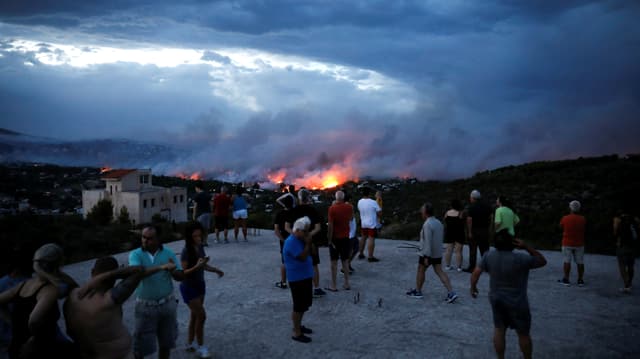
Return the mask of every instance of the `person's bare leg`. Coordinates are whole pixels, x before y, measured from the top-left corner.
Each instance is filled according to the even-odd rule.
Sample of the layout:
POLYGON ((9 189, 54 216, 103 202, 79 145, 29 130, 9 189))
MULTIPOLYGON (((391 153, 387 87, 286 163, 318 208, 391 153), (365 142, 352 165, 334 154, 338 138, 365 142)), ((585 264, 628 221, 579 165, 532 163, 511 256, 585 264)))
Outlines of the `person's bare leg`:
POLYGON ((342 268, 344 275, 344 284, 343 288, 350 288, 349 277, 350 277, 350 273, 349 260, 344 260, 343 258, 342 263, 342 268))
POLYGON ((284 265, 281 265, 280 269, 281 277, 281 283, 285 283, 287 282, 286 273, 286 269, 284 265))
POLYGON ((235 219, 234 222, 234 237, 236 241, 238 240, 239 226, 239 219, 235 219))
POLYGON ((216 228, 215 231, 216 240, 218 243, 220 239, 219 236, 219 232, 220 232, 218 228, 216 228))
POLYGON ((203 346, 203 331, 204 325, 206 318, 206 312, 203 305, 203 299, 202 297, 197 300, 197 308, 199 312, 197 316, 197 322, 196 320, 195 330, 196 338, 198 345, 203 346))
POLYGON ((312 266, 314 270, 313 277, 313 282, 314 288, 319 288, 319 269, 317 264, 312 266))
POLYGON ((191 305, 189 305, 190 311, 190 318, 188 328, 188 343, 189 345, 194 342, 195 336, 195 332, 196 316, 195 312, 191 309, 191 305))
POLYGON ((583 280, 584 270, 584 264, 577 264, 578 274, 578 280, 583 280))
POLYGON ((369 258, 373 258, 374 256, 375 242, 375 238, 373 237, 369 237, 368 250, 369 258))
POLYGON ((366 243, 368 237, 364 236, 361 237, 359 244, 359 253, 360 255, 364 255, 364 250, 366 243))
POLYGON ((293 334, 295 337, 299 337, 303 334, 301 328, 301 323, 303 316, 304 313, 299 313, 294 311, 292 314, 293 330, 293 334))
POLYGON ((494 348, 499 359, 504 359, 505 347, 505 339, 506 329, 504 328, 495 328, 494 332, 494 336, 493 340, 494 344, 494 348))
POLYGON ((519 345, 525 359, 531 359, 532 357, 532 341, 530 336, 528 335, 522 335, 518 334, 519 341, 519 345))
POLYGON ((444 257, 444 263, 446 267, 450 267, 453 248, 453 243, 447 243, 444 257))
POLYGON ((629 284, 628 277, 626 266, 622 258, 618 257, 618 263, 619 269, 624 285, 624 286, 626 289, 628 282, 629 284))
POLYGON ((247 221, 248 223, 247 219, 241 219, 241 223, 243 236, 245 241, 247 240, 247 232, 248 234, 247 221))
POLYGON ((462 256, 462 244, 458 243, 455 243, 455 254, 457 266, 456 268, 461 268, 462 266, 463 257, 462 256))
POLYGON ((569 280, 570 276, 571 265, 570 261, 569 263, 564 262, 566 263, 563 263, 563 267, 564 277, 562 278, 569 280))
POLYGON ((224 232, 224 236, 226 242, 228 239, 228 228, 225 227, 224 232))
POLYGON ((434 264, 433 267, 434 270, 440 279, 442 283, 446 288, 448 292, 452 292, 452 288, 449 279, 447 275, 442 269, 442 268, 441 264, 434 264))
POLYGON ((416 280, 416 291, 421 292, 425 281, 425 272, 427 268, 427 267, 422 264, 419 264, 417 269, 416 280))
MULTIPOLYGON (((337 289, 336 285, 337 287, 337 261, 332 260, 331 263, 331 288, 332 290, 336 290, 337 289)), ((343 266, 343 270, 344 272, 344 268, 343 266)))

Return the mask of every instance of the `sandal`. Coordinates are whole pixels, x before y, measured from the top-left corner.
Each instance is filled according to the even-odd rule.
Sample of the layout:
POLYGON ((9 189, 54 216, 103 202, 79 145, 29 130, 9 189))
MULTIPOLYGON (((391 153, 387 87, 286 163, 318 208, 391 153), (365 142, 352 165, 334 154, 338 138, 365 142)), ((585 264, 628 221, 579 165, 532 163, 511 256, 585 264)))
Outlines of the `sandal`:
POLYGON ((282 289, 287 289, 288 287, 286 282, 276 282, 274 286, 282 289))

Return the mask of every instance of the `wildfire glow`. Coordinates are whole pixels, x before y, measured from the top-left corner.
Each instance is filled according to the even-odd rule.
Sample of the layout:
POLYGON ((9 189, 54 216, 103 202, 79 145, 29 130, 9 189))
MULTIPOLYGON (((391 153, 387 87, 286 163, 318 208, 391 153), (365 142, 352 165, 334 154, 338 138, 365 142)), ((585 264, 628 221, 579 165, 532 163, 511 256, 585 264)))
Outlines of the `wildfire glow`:
POLYGON ((282 183, 284 182, 293 184, 299 187, 305 187, 311 189, 325 189, 334 188, 350 180, 357 180, 357 176, 351 167, 335 165, 327 170, 312 171, 297 177, 288 176, 285 170, 281 170, 268 174, 267 177, 270 181, 276 184, 282 183))
POLYGON ((175 176, 184 180, 188 179, 191 180, 198 180, 202 179, 202 176, 197 172, 194 173, 190 175, 188 175, 183 173, 179 173, 175 175, 175 176))
POLYGON ((101 174, 107 172, 111 171, 113 169, 110 167, 101 167, 100 172, 101 174))

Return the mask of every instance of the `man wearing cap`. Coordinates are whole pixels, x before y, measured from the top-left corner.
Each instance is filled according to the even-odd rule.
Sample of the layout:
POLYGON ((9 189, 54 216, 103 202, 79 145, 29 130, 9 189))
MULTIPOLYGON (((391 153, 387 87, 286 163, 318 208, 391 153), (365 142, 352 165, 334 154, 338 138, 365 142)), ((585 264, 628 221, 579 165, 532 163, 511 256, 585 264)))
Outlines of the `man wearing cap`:
POLYGON ((470 204, 467 209, 466 218, 469 247, 469 266, 463 271, 468 272, 473 272, 477 261, 477 251, 479 247, 481 257, 489 250, 489 236, 492 212, 490 207, 482 198, 481 193, 477 190, 473 190, 470 195, 470 204))
POLYGON ((570 214, 563 216, 560 222, 560 226, 563 230, 562 247, 562 251, 564 258, 563 268, 564 274, 563 278, 557 281, 567 286, 570 286, 570 273, 572 260, 576 263, 578 272, 578 278, 577 282, 578 286, 584 286, 583 273, 584 275, 584 241, 586 221, 585 217, 579 214, 581 207, 581 202, 574 200, 569 203, 570 214))
POLYGON ((175 268, 169 270, 156 273, 142 280, 136 290, 135 323, 133 346, 135 358, 141 358, 156 352, 156 341, 158 342, 159 350, 158 358, 163 359, 169 358, 171 349, 175 348, 175 343, 177 336, 177 320, 176 315, 177 301, 173 294, 173 287, 172 278, 179 281, 184 280, 184 274, 182 268, 173 251, 159 243, 157 236, 157 230, 151 226, 147 226, 142 230, 141 247, 131 252, 129 256, 129 265, 146 267, 160 266, 170 263, 175 264, 175 268))

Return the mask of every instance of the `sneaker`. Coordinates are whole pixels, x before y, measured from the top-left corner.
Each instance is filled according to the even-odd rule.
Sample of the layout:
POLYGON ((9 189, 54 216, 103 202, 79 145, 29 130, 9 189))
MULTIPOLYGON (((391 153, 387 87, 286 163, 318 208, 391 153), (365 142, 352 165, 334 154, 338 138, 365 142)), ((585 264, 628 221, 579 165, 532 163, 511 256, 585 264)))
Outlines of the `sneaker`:
POLYGON ((622 293, 629 294, 631 293, 631 289, 633 288, 629 287, 623 287, 625 288, 620 288, 620 292, 622 293))
POLYGON ((211 355, 207 347, 205 346, 200 346, 202 347, 198 348, 197 353, 200 359, 201 358, 210 358, 211 356, 211 355))
POLYGON ((570 283, 568 279, 564 278, 563 279, 559 279, 558 282, 559 283, 560 283, 568 287, 570 286, 570 283))
POLYGON ((458 271, 456 272, 462 272, 462 268, 460 267, 459 266, 456 270, 458 271))
POLYGON ((187 352, 195 352, 198 348, 198 346, 196 342, 195 341, 191 343, 185 348, 187 352))
POLYGON ((353 274, 354 270, 350 265, 349 268, 350 274, 353 274))
MULTIPOLYGON (((342 269, 340 269, 340 272, 343 276, 344 274, 344 270, 342 269)), ((349 270, 349 275, 353 274, 353 271, 351 270, 349 270)))
POLYGON ((301 326, 301 332, 304 334, 313 334, 313 330, 304 326, 301 326))
POLYGON ((292 340, 297 341, 303 343, 308 343, 312 341, 312 339, 311 338, 306 336, 303 333, 302 335, 295 337, 297 336, 291 336, 292 340))
POLYGON ((220 242, 220 240, 216 239, 214 241, 215 244, 219 244, 220 242))
POLYGON ((453 303, 458 297, 458 295, 454 292, 449 292, 446 299, 447 303, 453 303))
POLYGON ((585 283, 584 284, 584 280, 580 279, 577 281, 577 285, 580 287, 584 287, 585 283))
POLYGON ((449 271, 453 270, 453 267, 449 265, 447 265, 446 267, 445 265, 445 270, 449 271))
POLYGON ((370 257, 369 259, 368 257, 368 262, 377 262, 381 261, 379 259, 374 257, 370 257))
POLYGON ((406 292, 406 295, 409 297, 419 299, 423 298, 423 296, 421 292, 416 290, 417 289, 411 289, 410 291, 406 292))
POLYGON ((317 298, 320 297, 327 295, 326 294, 326 292, 320 288, 316 288, 315 290, 314 288, 313 297, 317 298))
POLYGON ((358 259, 363 260, 361 259, 365 259, 365 255, 363 254, 359 254, 358 257, 358 259))

